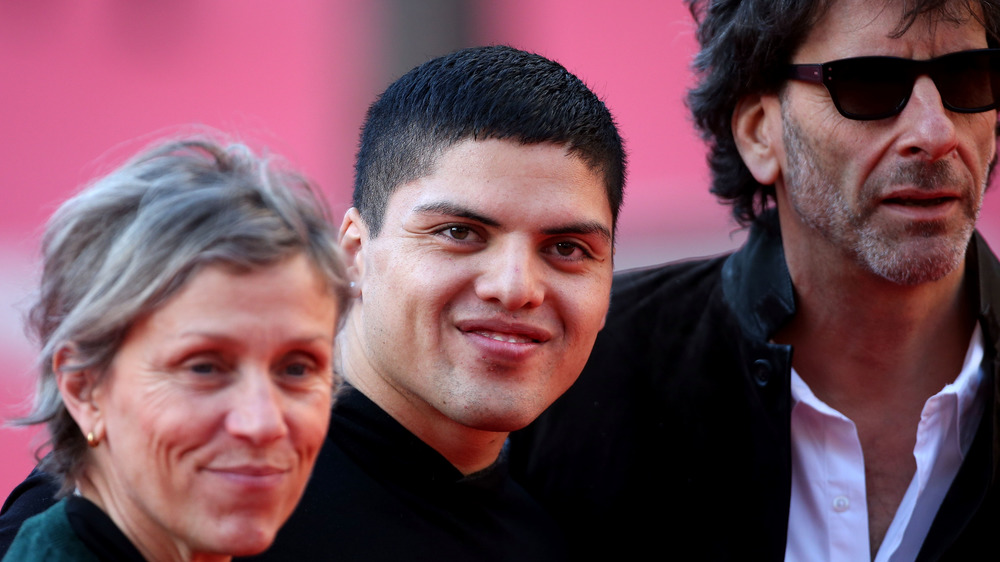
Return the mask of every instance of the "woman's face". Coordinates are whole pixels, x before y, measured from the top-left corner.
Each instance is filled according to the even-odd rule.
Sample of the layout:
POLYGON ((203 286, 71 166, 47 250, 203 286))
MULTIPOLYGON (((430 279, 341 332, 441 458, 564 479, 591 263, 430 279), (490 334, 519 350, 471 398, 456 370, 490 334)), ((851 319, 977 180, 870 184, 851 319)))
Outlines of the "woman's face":
POLYGON ((337 313, 335 299, 307 259, 301 255, 253 272, 238 272, 224 266, 210 266, 195 274, 169 302, 132 326, 104 381, 97 386, 92 396, 102 440, 94 450, 81 485, 84 495, 99 503, 149 560, 157 553, 177 551, 184 555, 201 552, 246 555, 264 550, 294 508, 306 484, 327 429, 333 388, 332 361, 337 313))

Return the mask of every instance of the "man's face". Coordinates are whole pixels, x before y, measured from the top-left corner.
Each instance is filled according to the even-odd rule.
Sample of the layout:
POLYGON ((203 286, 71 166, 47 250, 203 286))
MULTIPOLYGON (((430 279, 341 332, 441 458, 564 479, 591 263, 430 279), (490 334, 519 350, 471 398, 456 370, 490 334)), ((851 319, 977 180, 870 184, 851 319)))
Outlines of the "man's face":
POLYGON ((443 428, 453 425, 498 432, 516 430, 530 422, 573 383, 584 366, 607 311, 612 275, 612 215, 602 178, 562 146, 549 143, 526 145, 500 140, 464 141, 445 151, 432 174, 399 187, 389 200, 382 229, 373 239, 353 209, 345 219, 342 242, 353 258, 362 300, 353 310, 342 338, 346 377, 395 417, 443 428))
MULTIPOLYGON (((820 263, 835 264, 846 261, 895 283, 911 285, 937 280, 955 270, 961 263, 982 203, 990 162, 994 159, 996 111, 960 115, 944 108, 934 82, 927 76, 918 77, 909 101, 900 116, 872 121, 852 121, 838 114, 824 86, 790 81, 781 97, 784 154, 783 179, 777 186, 784 236, 804 237, 820 263)), ((898 23, 899 9, 861 0, 842 0, 833 4, 828 14, 814 28, 792 60, 796 63, 819 63, 842 58, 871 55, 926 59, 953 52, 987 47, 983 28, 971 18, 961 24, 920 18, 900 39, 888 38, 898 23)))

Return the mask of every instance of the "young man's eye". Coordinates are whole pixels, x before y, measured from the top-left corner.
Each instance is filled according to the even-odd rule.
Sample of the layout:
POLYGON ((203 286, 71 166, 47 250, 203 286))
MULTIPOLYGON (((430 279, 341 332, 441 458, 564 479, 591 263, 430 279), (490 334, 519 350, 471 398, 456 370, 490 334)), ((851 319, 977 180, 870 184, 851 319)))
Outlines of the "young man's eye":
POLYGON ((448 235, 453 238, 457 240, 465 240, 470 236, 471 232, 469 228, 465 227, 451 227, 447 229, 448 235))
POLYGON ((452 240, 460 242, 474 242, 482 240, 482 237, 475 229, 468 226, 456 225, 452 225, 441 228, 438 233, 452 240))
POLYGON ((555 250, 560 256, 569 257, 573 256, 577 251, 583 252, 578 245, 568 242, 560 242, 555 245, 555 250))
POLYGON ((575 260, 581 260, 585 258, 591 257, 591 255, 585 247, 578 243, 569 241, 562 241, 556 243, 551 246, 550 252, 560 258, 565 258, 575 260))

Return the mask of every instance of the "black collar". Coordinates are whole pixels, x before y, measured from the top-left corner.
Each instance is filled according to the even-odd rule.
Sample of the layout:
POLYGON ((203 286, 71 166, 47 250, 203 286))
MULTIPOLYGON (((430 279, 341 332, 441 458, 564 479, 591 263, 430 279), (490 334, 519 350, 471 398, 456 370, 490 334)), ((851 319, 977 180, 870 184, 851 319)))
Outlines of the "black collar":
POLYGON ((94 553, 98 559, 119 562, 145 562, 144 558, 136 548, 116 525, 109 516, 96 505, 82 496, 68 496, 65 509, 67 518, 73 530, 90 551, 94 553))
POLYGON ((794 290, 784 255, 780 230, 777 223, 777 211, 771 210, 759 217, 758 222, 752 226, 747 240, 743 247, 729 257, 723 267, 722 278, 723 293, 727 304, 734 313, 742 330, 751 341, 767 342, 795 313, 795 299, 794 290))

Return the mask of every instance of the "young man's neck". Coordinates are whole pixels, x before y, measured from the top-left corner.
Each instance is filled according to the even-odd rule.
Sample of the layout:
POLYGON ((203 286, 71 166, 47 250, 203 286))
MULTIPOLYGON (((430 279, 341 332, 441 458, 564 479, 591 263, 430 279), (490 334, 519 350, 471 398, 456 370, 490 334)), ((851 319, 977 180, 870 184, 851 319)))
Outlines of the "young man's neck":
POLYGON ((374 369, 356 343, 348 340, 357 336, 347 324, 338 338, 339 356, 337 372, 348 382, 419 439, 442 455, 462 474, 467 475, 480 471, 494 464, 498 458, 509 433, 482 430, 469 427, 452 420, 415 396, 408 396, 378 376, 372 376, 374 369))
POLYGON ((465 476, 482 470, 494 464, 498 458, 509 433, 480 430, 461 425, 425 404, 416 404, 391 390, 382 388, 363 379, 353 381, 348 373, 346 378, 359 391, 371 400, 419 439, 439 453, 465 476))

